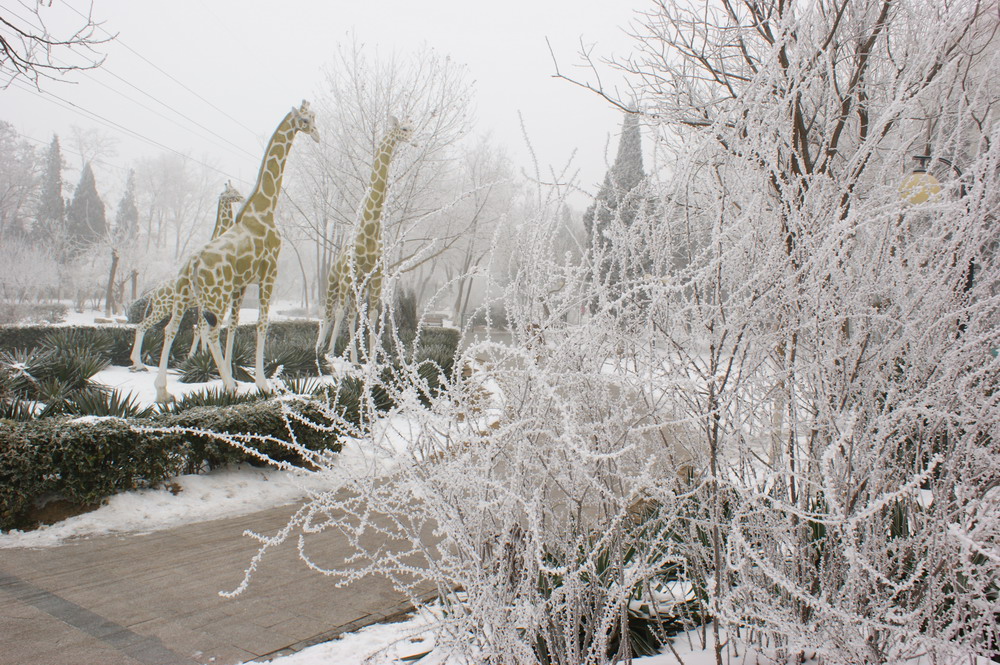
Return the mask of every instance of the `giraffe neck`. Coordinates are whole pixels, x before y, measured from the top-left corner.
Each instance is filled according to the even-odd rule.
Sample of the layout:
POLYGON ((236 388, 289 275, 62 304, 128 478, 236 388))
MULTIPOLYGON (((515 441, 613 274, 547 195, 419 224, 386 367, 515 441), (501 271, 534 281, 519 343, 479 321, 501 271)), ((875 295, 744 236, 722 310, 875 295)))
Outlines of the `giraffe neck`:
MULTIPOLYGON (((273 214, 282 185, 283 172, 295 133, 292 123, 292 113, 288 113, 275 131, 270 140, 262 162, 256 184, 237 216, 238 221, 248 224, 251 217, 263 226, 274 227, 273 214)), ((266 230, 251 223, 248 227, 253 232, 261 233, 266 230)))
POLYGON ((234 218, 231 200, 224 196, 219 198, 216 223, 211 238, 214 239, 221 235, 231 227, 234 218))
POLYGON ((376 236, 380 228, 380 222, 386 194, 390 164, 397 141, 394 133, 390 133, 382 141, 376 153, 368 194, 362 213, 362 236, 376 236))

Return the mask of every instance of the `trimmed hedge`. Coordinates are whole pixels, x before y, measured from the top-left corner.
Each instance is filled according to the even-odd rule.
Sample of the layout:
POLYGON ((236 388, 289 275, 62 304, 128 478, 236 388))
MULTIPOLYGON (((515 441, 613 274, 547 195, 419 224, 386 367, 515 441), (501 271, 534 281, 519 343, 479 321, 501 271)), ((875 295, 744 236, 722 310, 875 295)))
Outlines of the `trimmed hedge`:
MULTIPOLYGON (((291 440, 289 427, 299 444, 311 450, 340 450, 336 435, 308 427, 291 418, 286 423, 279 398, 220 406, 195 406, 176 412, 163 412, 144 418, 86 417, 56 417, 25 422, 0 421, 0 530, 26 526, 29 509, 49 498, 59 497, 76 504, 95 504, 118 492, 156 484, 180 472, 243 462, 262 463, 259 457, 225 441, 225 435, 253 435, 239 440, 275 460, 303 463, 298 454, 278 442, 291 440), (263 435, 279 441, 259 441, 263 435)), ((459 335, 458 330, 425 327, 412 357, 420 364, 418 372, 427 383, 420 398, 428 402, 438 390, 442 378, 451 378, 459 335)), ((79 330, 80 337, 101 336, 88 345, 119 364, 127 364, 134 332, 131 327, 115 326, 58 328, 71 338, 79 330)), ((272 323, 269 343, 312 349, 318 325, 314 320, 272 323)), ((36 349, 53 329, 49 326, 0 327, 0 348, 36 349)), ((334 409, 349 423, 358 424, 364 388, 357 379, 346 379, 341 386, 334 409)), ((398 367, 386 367, 380 378, 385 386, 373 386, 371 398, 379 411, 391 408, 392 401, 386 388, 403 381, 398 367)), ((330 425, 324 414, 324 397, 318 394, 315 399, 291 398, 295 412, 311 421, 330 425)), ((252 337, 254 324, 239 327, 252 337)))
POLYGON ((57 496, 78 504, 97 503, 116 493, 160 482, 180 472, 188 462, 185 449, 168 449, 155 439, 141 436, 123 419, 86 417, 74 419, 59 418, 20 423, 0 422, 0 529, 26 527, 26 513, 35 503, 48 497, 57 496))
MULTIPOLYGON (((226 434, 249 434, 261 437, 271 437, 283 441, 290 441, 289 431, 281 414, 281 404, 278 400, 270 399, 257 402, 222 407, 212 406, 195 407, 176 413, 163 413, 149 419, 146 426, 155 428, 168 427, 187 428, 226 434)), ((147 433, 149 437, 160 442, 164 449, 180 448, 186 444, 189 462, 189 470, 193 471, 206 464, 211 468, 244 462, 262 464, 259 458, 211 434, 147 433)), ((311 450, 331 449, 338 452, 342 444, 333 440, 330 434, 310 428, 290 419, 297 443, 311 450)), ((245 444, 276 460, 297 463, 303 462, 295 452, 275 441, 244 441, 245 444)), ((327 423, 318 404, 305 400, 293 400, 295 411, 315 422, 327 423)), ((136 420, 137 427, 145 424, 136 420)))
MULTIPOLYGON (((41 345, 44 338, 54 331, 65 331, 69 334, 98 335, 102 337, 101 346, 108 349, 105 355, 113 365, 126 366, 131 365, 130 355, 135 336, 135 327, 130 325, 66 326, 33 325, 0 326, 0 350, 24 349, 31 350, 41 345)), ((267 346, 275 348, 287 346, 313 350, 318 332, 318 321, 273 321, 269 323, 267 346)), ((172 348, 172 355, 179 359, 185 356, 190 348, 192 333, 191 326, 184 326, 179 329, 172 348)), ((162 329, 152 328, 145 336, 143 347, 144 354, 152 353, 157 361, 162 343, 162 329)), ((248 344, 251 349, 256 345, 256 326, 254 322, 238 325, 236 341, 248 344)))
POLYGON ((8 350, 21 349, 30 351, 40 346, 46 336, 56 332, 64 334, 99 335, 102 339, 101 347, 108 350, 104 354, 112 364, 126 366, 131 364, 129 356, 134 341, 135 333, 134 328, 118 325, 90 326, 64 326, 54 327, 50 325, 26 325, 24 326, 0 326, 0 350, 8 350))
MULTIPOLYGON (((177 414, 165 413, 142 419, 98 418, 56 418, 26 422, 0 421, 0 530, 25 526, 27 511, 40 500, 57 496, 74 503, 97 503, 118 492, 155 484, 186 470, 195 470, 206 464, 210 467, 247 461, 260 464, 259 458, 209 434, 149 431, 144 429, 175 427, 230 434, 269 435, 284 441, 290 440, 279 400, 272 400, 222 407, 196 407, 177 414)), ((299 444, 313 450, 340 450, 340 444, 333 435, 292 422, 292 428, 299 444)), ((277 460, 299 462, 297 454, 276 442, 244 441, 248 445, 277 460)), ((295 399, 295 410, 316 422, 325 422, 319 403, 295 399)))

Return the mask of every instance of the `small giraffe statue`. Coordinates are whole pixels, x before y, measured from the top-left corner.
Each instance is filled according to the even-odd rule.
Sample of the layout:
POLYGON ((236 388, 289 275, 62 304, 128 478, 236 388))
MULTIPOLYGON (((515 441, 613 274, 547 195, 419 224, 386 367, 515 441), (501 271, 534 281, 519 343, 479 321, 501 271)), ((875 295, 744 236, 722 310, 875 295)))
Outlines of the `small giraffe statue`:
MULTIPOLYGON (((170 315, 173 306, 176 277, 158 284, 151 294, 144 318, 137 326, 135 340, 130 357, 132 361, 131 371, 148 371, 142 360, 142 344, 145 333, 153 326, 170 315)), ((233 205, 243 200, 242 196, 233 186, 231 182, 227 181, 225 188, 219 197, 216 221, 212 236, 213 240, 227 230, 234 222, 233 205)), ((197 352, 201 338, 197 333, 193 340, 189 357, 197 352)), ((195 303, 188 301, 185 310, 195 303)))
MULTIPOLYGON (((324 314, 316 346, 318 354, 329 332, 328 354, 332 356, 345 313, 350 311, 349 329, 353 332, 358 309, 367 295, 369 324, 369 348, 374 350, 375 336, 375 324, 379 311, 383 275, 381 262, 383 250, 381 217, 388 186, 389 168, 396 145, 400 142, 410 142, 414 130, 408 121, 401 123, 394 117, 390 117, 390 129, 376 151, 367 197, 361 210, 360 226, 353 245, 344 247, 331 267, 328 277, 324 314), (357 306, 352 306, 352 295, 357 291, 357 306)), ((357 362, 357 349, 353 334, 349 345, 351 362, 357 362)))
POLYGON ((166 388, 169 352, 183 309, 180 294, 192 292, 202 317, 200 323, 207 336, 207 344, 227 391, 235 391, 235 384, 219 343, 221 323, 226 314, 250 284, 258 284, 260 307, 256 334, 255 381, 260 390, 267 391, 268 385, 264 374, 263 359, 271 294, 277 274, 277 264, 282 241, 274 219, 274 212, 281 189, 284 169, 295 135, 300 131, 310 135, 316 142, 320 140, 313 113, 304 100, 300 108, 293 108, 280 123, 270 140, 263 158, 255 188, 237 214, 234 225, 192 257, 189 270, 185 270, 178 279, 171 318, 167 326, 157 377, 154 382, 158 403, 172 400, 166 388))

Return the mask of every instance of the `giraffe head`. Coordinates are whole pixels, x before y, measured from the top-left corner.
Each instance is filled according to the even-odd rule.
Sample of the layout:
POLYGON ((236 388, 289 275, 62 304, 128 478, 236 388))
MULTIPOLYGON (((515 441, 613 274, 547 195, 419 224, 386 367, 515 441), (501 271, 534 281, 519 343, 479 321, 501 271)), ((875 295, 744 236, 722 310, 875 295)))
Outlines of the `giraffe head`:
POLYGON ((220 197, 220 201, 224 204, 231 204, 240 202, 244 198, 240 192, 232 185, 231 181, 227 181, 225 188, 220 197))
POLYGON ((398 142, 411 143, 414 132, 413 123, 408 119, 400 121, 394 116, 390 116, 390 130, 394 137, 398 142))
POLYGON ((310 136, 318 143, 320 140, 319 133, 316 124, 315 113, 310 110, 308 102, 303 100, 301 107, 297 109, 293 107, 291 120, 292 126, 297 132, 304 132, 310 136))

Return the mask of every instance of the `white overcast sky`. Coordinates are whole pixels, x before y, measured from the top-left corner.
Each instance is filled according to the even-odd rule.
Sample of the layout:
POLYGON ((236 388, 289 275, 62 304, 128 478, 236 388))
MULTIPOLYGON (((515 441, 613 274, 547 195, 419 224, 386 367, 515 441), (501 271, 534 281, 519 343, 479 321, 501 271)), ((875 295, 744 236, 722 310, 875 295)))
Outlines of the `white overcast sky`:
MULTIPOLYGON (((229 176, 249 185, 256 178, 262 145, 290 107, 322 90, 323 68, 330 63, 337 44, 355 42, 404 55, 426 45, 468 66, 474 85, 475 133, 491 132, 523 168, 529 165, 517 115, 520 111, 541 166, 562 166, 575 149, 580 184, 591 192, 603 177, 608 158, 613 158, 621 117, 619 112, 594 94, 552 77, 554 68, 546 41, 548 37, 563 72, 581 74, 580 44, 592 45, 598 57, 626 54, 632 44, 623 31, 645 0, 375 0, 172 0, 165 2, 126 0, 93 0, 93 16, 119 39, 105 46, 105 68, 71 75, 74 84, 44 82, 42 96, 19 83, 0 91, 0 117, 31 138, 46 144, 58 132, 65 149, 71 149, 70 126, 97 127, 119 139, 118 154, 97 170, 101 192, 120 192, 121 183, 101 183, 101 177, 124 182, 124 169, 135 157, 164 151, 88 118, 83 111, 59 108, 67 102, 218 168, 219 183, 229 176), (219 135, 210 143, 198 135, 206 132, 163 107, 164 103, 219 135), (135 101, 158 111, 171 120, 145 110, 135 101), (210 105, 170 79, 179 80, 210 105)), ((44 10, 56 26, 63 17, 80 20, 70 7, 86 13, 89 3, 83 0, 54 0, 52 8, 44 10)), ((3 12, 27 15, 17 0, 3 0, 3 12)), ((80 158, 67 153, 67 164, 76 168, 80 158)))

